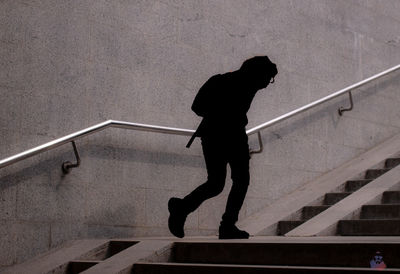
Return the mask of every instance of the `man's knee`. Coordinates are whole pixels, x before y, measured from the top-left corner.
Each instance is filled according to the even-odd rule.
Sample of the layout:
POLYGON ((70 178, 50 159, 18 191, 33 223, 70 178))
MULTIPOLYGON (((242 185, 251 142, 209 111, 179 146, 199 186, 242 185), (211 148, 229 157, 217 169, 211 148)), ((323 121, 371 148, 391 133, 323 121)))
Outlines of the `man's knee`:
POLYGON ((207 183, 209 186, 208 188, 210 192, 210 195, 215 196, 216 196, 222 192, 224 188, 225 182, 225 177, 211 177, 213 176, 209 177, 207 183))
POLYGON ((250 179, 250 175, 249 171, 248 171, 244 170, 246 171, 237 172, 233 172, 231 178, 234 184, 239 184, 237 185, 246 186, 246 188, 249 184, 250 179))

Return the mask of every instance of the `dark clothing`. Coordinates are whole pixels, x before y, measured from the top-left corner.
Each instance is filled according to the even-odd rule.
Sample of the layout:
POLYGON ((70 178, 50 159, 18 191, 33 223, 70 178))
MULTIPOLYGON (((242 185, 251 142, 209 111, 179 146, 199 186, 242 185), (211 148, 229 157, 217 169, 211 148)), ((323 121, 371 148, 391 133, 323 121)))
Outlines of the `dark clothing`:
POLYGON ((248 122, 246 114, 257 90, 253 89, 246 84, 242 75, 238 72, 233 72, 220 75, 216 75, 210 78, 200 89, 192 105, 192 110, 197 114, 204 117, 202 122, 197 132, 197 136, 201 137, 203 150, 208 176, 208 180, 197 188, 183 199, 186 207, 189 213, 197 209, 203 201, 218 195, 222 192, 225 184, 227 163, 231 169, 231 176, 233 184, 229 194, 225 212, 222 218, 224 223, 233 224, 238 220, 238 216, 247 192, 250 178, 249 169, 249 152, 248 139, 245 128, 248 122))
POLYGON ((216 196, 222 192, 225 184, 226 172, 227 163, 231 169, 231 176, 233 184, 229 194, 225 212, 222 218, 223 222, 229 224, 234 224, 238 219, 239 212, 245 198, 250 179, 249 168, 249 149, 247 141, 248 139, 244 130, 242 133, 229 137, 225 139, 221 136, 217 137, 212 137, 206 136, 202 137, 202 146, 208 174, 208 180, 197 188, 183 199, 187 213, 193 212, 206 200, 216 196))
POLYGON ((222 227, 233 227, 236 222, 248 188, 250 178, 249 169, 249 152, 248 139, 245 128, 248 122, 247 113, 257 91, 268 86, 277 73, 277 67, 265 56, 258 56, 245 61, 240 69, 236 71, 212 76, 200 89, 192 105, 192 110, 203 119, 198 129, 188 144, 189 147, 195 136, 201 136, 203 151, 209 180, 197 188, 183 199, 185 215, 194 212, 204 201, 221 193, 225 184, 227 163, 230 165, 233 184, 229 194, 225 212, 222 218, 222 227))
POLYGON ((200 127, 197 132, 197 136, 214 135, 222 135, 240 134, 244 129, 248 122, 246 114, 254 97, 257 90, 246 84, 245 77, 239 71, 223 74, 219 74, 212 77, 201 87, 192 105, 192 110, 198 115, 204 117, 200 127))

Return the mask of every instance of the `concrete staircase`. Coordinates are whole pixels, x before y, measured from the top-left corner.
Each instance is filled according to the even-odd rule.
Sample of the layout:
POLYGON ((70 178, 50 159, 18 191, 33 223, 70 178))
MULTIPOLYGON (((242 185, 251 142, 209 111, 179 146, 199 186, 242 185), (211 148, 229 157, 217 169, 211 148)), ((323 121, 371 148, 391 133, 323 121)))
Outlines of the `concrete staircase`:
POLYGON ((249 231, 252 236, 249 240, 219 240, 215 237, 177 239, 172 237, 144 239, 113 239, 81 240, 69 243, 65 246, 37 257, 30 261, 4 270, 3 274, 28 273, 83 273, 87 274, 126 273, 261 273, 337 273, 341 272, 364 273, 370 272, 370 262, 378 251, 383 256, 388 272, 400 273, 400 237, 394 237, 400 234, 400 159, 396 152, 400 151, 400 134, 343 165, 323 175, 296 191, 283 198, 261 212, 246 220, 247 225, 239 224, 239 227, 249 231), (276 233, 277 229, 285 236, 262 236, 271 231, 276 233), (294 222, 289 219, 300 212, 302 218, 294 222))
MULTIPOLYGON (((385 161, 385 167, 381 169, 370 169, 366 171, 364 179, 350 180, 345 183, 343 191, 326 193, 321 205, 306 206, 301 209, 301 220, 285 220, 278 223, 277 235, 284 235, 327 209, 366 185, 396 166, 400 164, 400 158, 390 158, 385 161)), ((358 234, 346 234, 350 226, 355 226, 353 221, 342 221, 339 226, 344 229, 342 234, 342 230, 338 233, 342 235, 379 235, 381 234, 363 234, 361 229, 358 234)), ((390 206, 384 206, 379 209, 382 214, 379 216, 383 216, 387 210, 387 216, 394 215, 390 213, 392 210, 396 211, 396 205, 392 205, 390 206)), ((387 233, 382 235, 399 235, 393 229, 393 233, 385 232, 387 233)), ((372 219, 371 214, 367 214, 364 219, 372 219)), ((399 223, 394 220, 387 220, 394 222, 394 226, 399 223)), ((371 222, 365 222, 365 226, 368 226, 371 222)), ((394 214, 397 218, 399 218, 399 215, 394 214)), ((370 211, 374 209, 365 209, 370 211)), ((382 219, 378 222, 384 222, 382 219)))
POLYGON ((309 237, 297 238, 272 236, 274 237, 254 237, 248 240, 219 240, 214 237, 203 237, 181 240, 177 241, 173 238, 94 240, 82 240, 42 256, 33 261, 14 267, 4 272, 16 274, 23 273, 47 273, 70 274, 82 273, 87 274, 99 273, 104 274, 124 273, 145 274, 217 273, 281 273, 370 273, 371 269, 370 262, 378 252, 383 256, 383 261, 387 267, 386 272, 400 273, 400 261, 397 256, 400 252, 400 237, 309 237))
MULTIPOLYGON (((382 196, 381 204, 365 205, 361 207, 360 219, 354 220, 340 220, 338 226, 338 235, 348 236, 371 235, 375 236, 400 235, 400 191, 385 191, 382 196)), ((385 166, 389 169, 394 167, 400 164, 400 159, 388 159, 385 166)))

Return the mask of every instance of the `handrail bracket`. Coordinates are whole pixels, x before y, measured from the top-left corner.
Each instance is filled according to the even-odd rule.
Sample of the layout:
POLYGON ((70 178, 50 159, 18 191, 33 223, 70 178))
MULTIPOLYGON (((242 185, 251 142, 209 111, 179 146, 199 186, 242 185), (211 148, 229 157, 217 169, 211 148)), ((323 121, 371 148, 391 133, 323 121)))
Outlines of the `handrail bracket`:
POLYGON ((79 166, 81 161, 77 149, 75 142, 76 141, 73 141, 71 142, 74 150, 74 153, 76 158, 76 162, 74 165, 73 163, 69 161, 65 161, 62 165, 62 170, 64 174, 68 174, 72 168, 75 168, 79 166))
POLYGON ((263 151, 263 144, 261 134, 259 130, 257 133, 259 145, 259 149, 257 150, 250 150, 249 153, 250 155, 260 153, 263 151))
POLYGON ((350 91, 349 93, 350 107, 346 109, 347 108, 342 107, 341 106, 338 110, 339 115, 342 116, 343 112, 350 111, 352 110, 354 105, 353 101, 352 94, 350 91))

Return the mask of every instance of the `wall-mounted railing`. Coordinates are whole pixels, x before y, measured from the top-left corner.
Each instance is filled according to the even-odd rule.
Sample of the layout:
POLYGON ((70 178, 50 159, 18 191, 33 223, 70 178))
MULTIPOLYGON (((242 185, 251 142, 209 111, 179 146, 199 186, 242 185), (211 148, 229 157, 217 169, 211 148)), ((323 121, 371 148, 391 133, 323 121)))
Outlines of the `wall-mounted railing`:
POLYGON ((63 162, 63 170, 66 174, 71 168, 79 166, 80 160, 79 155, 77 151, 75 141, 81 138, 95 133, 106 129, 110 127, 117 128, 123 128, 132 130, 152 132, 177 135, 190 136, 196 131, 193 130, 159 126, 145 124, 133 123, 121 121, 108 120, 106 121, 92 126, 71 134, 30 149, 23 152, 7 158, 0 161, 0 168, 7 166, 33 156, 41 153, 55 148, 67 143, 71 142, 73 146, 75 154, 77 158, 77 163, 73 164, 69 162, 63 162))
MULTIPOLYGON (((77 160, 77 163, 73 164, 70 162, 64 162, 62 166, 64 172, 67 173, 71 168, 79 166, 80 160, 76 147, 75 140, 105 129, 110 127, 151 132, 176 135, 189 136, 193 134, 195 130, 168 127, 119 121, 109 120, 104 122, 49 142, 4 159, 0 161, 0 168, 8 166, 12 164, 70 142, 72 143, 77 160)), ((251 151, 251 153, 260 153, 263 149, 262 141, 260 132, 269 127, 321 104, 331 100, 346 93, 348 93, 350 97, 351 108, 345 109, 342 107, 338 109, 340 116, 344 112, 352 109, 353 103, 351 91, 399 69, 400 69, 400 64, 361 81, 350 86, 335 92, 325 97, 287 113, 251 129, 247 130, 247 135, 251 135, 257 133, 260 146, 260 149, 256 151, 251 151)))

